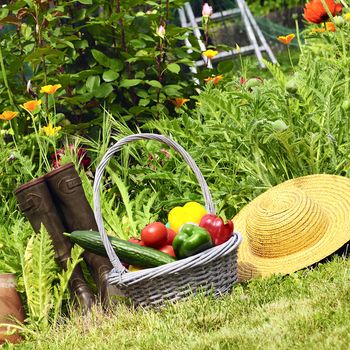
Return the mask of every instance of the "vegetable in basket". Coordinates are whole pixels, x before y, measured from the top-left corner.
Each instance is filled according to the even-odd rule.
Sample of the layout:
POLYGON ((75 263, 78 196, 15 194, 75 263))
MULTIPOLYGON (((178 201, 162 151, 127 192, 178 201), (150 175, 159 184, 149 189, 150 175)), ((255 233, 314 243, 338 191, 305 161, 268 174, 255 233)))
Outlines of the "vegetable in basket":
MULTIPOLYGON (((173 257, 163 252, 147 247, 114 237, 108 236, 111 245, 121 261, 128 264, 146 268, 156 267, 162 265, 176 261, 173 257)), ((74 231, 70 234, 65 233, 65 235, 69 236, 72 242, 76 243, 85 249, 99 255, 107 256, 107 254, 99 232, 93 231, 74 231)))
POLYGON ((171 229, 177 233, 182 225, 186 223, 190 223, 199 224, 201 219, 207 212, 205 208, 201 204, 192 201, 187 203, 182 207, 178 206, 171 209, 168 215, 168 219, 171 229))
POLYGON ((173 247, 177 258, 182 259, 194 255, 207 249, 212 247, 212 241, 209 232, 205 229, 196 225, 190 224, 184 224, 181 229, 179 233, 175 237, 173 243, 173 247))
POLYGON ((141 240, 144 242, 145 246, 156 248, 166 245, 167 241, 167 229, 165 225, 163 223, 159 222, 154 222, 149 224, 145 227, 143 229, 141 232, 141 240))
POLYGON ((219 245, 227 241, 231 236, 233 232, 234 226, 232 221, 230 219, 225 225, 223 220, 219 217, 215 215, 211 214, 207 214, 202 217, 199 226, 204 228, 211 234, 212 241, 215 246, 219 245))

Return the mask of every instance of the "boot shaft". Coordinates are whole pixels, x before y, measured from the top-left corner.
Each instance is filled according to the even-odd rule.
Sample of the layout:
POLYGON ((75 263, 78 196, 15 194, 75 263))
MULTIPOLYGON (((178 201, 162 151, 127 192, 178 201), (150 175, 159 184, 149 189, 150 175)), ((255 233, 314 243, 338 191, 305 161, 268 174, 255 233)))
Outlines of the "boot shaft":
POLYGON ((55 252, 55 256, 59 263, 64 268, 66 268, 66 261, 70 256, 70 252, 72 245, 68 237, 67 237, 62 234, 66 231, 56 207, 52 199, 51 194, 45 181, 44 177, 40 177, 21 186, 15 190, 15 195, 17 199, 20 209, 27 218, 36 233, 40 232, 41 224, 45 227, 51 238, 55 252))
POLYGON ((89 230, 91 229, 97 231, 97 226, 95 221, 93 212, 87 199, 83 188, 81 179, 75 168, 73 163, 69 163, 56 169, 45 175, 45 179, 47 183, 52 196, 63 215, 63 219, 68 232, 71 232, 77 230, 89 230))
MULTIPOLYGON (((62 219, 68 232, 72 232, 76 230, 98 230, 92 209, 85 195, 81 179, 75 168, 73 163, 69 163, 56 169, 45 175, 45 179, 47 183, 52 196, 56 204, 59 208, 62 214, 62 219)), ((111 270, 112 266, 108 258, 104 257, 85 251, 84 254, 84 259, 89 268, 98 288, 100 297, 103 304, 108 304, 108 274, 111 270)), ((113 291, 112 286, 109 290, 113 291)))

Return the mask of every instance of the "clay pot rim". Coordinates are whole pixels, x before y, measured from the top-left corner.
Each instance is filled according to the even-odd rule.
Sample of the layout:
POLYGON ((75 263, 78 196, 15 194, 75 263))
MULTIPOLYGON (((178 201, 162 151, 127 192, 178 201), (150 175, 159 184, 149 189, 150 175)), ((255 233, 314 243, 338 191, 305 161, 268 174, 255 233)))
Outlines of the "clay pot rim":
POLYGON ((16 274, 14 273, 8 272, 10 273, 3 272, 1 273, 0 274, 0 279, 2 278, 11 277, 16 278, 16 274))

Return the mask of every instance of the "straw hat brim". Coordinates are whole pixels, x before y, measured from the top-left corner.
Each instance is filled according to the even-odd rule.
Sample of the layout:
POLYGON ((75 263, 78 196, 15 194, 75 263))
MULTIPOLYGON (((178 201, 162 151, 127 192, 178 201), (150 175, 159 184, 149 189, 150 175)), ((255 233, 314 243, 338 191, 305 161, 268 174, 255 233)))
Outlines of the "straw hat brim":
POLYGON ((316 174, 289 180, 274 187, 259 196, 247 205, 232 219, 235 227, 235 231, 240 232, 243 238, 242 242, 238 251, 238 278, 242 281, 257 277, 262 277, 277 273, 288 274, 312 265, 332 254, 344 245, 350 240, 350 179, 336 175, 316 174), (317 203, 327 215, 329 219, 326 231, 322 238, 313 245, 305 249, 286 256, 274 258, 267 258, 255 255, 250 249, 246 229, 246 223, 254 209, 255 202, 262 196, 266 194, 273 195, 272 191, 278 191, 282 189, 291 189, 295 188, 301 189, 310 198, 317 203))

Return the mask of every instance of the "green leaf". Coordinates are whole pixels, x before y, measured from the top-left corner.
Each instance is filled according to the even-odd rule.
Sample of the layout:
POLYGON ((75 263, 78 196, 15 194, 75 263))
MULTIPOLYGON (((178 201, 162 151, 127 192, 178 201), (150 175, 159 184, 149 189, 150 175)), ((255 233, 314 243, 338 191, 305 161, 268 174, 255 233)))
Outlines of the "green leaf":
POLYGON ((93 3, 92 0, 77 0, 78 2, 82 4, 91 5, 93 3))
POLYGON ((105 67, 109 67, 108 62, 111 59, 103 53, 95 49, 92 49, 91 52, 96 61, 100 64, 105 67))
POLYGON ((138 90, 137 92, 136 90, 136 95, 142 98, 148 98, 148 94, 147 91, 143 90, 138 90))
POLYGON ((109 68, 113 69, 115 71, 119 72, 123 70, 124 66, 123 62, 121 60, 115 59, 110 59, 109 62, 109 68))
POLYGON ((9 11, 9 10, 5 8, 2 8, 0 11, 0 20, 6 17, 7 15, 8 17, 9 11))
POLYGON ((146 45, 145 41, 137 39, 132 39, 134 40, 130 40, 130 42, 129 42, 132 47, 136 49, 142 49, 146 47, 146 45))
POLYGON ((25 58, 24 61, 30 61, 34 59, 40 59, 45 56, 46 57, 56 57, 63 58, 65 55, 66 54, 62 51, 56 49, 46 48, 36 48, 35 51, 34 51, 25 58))
POLYGON ((89 76, 85 84, 89 92, 92 92, 97 89, 100 85, 100 77, 98 76, 89 76))
POLYGON ((140 99, 139 104, 139 106, 143 106, 143 107, 147 106, 150 102, 150 100, 148 99, 140 99))
POLYGON ((95 97, 102 98, 104 98, 108 96, 113 91, 113 87, 111 84, 107 83, 104 83, 100 85, 94 92, 95 97))
POLYGON ((145 82, 149 85, 156 88, 162 88, 162 84, 159 81, 155 80, 146 80, 145 82))
POLYGON ((110 82, 115 80, 119 77, 119 73, 112 70, 109 70, 104 72, 102 77, 105 82, 110 82))
POLYGON ((143 81, 140 79, 125 79, 121 81, 120 86, 121 87, 125 87, 125 88, 134 86, 138 85, 143 81))
POLYGON ((175 63, 172 63, 168 65, 167 68, 170 72, 177 74, 179 73, 181 69, 179 65, 175 63))

